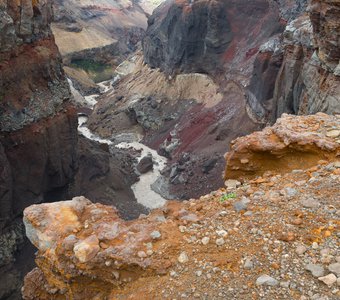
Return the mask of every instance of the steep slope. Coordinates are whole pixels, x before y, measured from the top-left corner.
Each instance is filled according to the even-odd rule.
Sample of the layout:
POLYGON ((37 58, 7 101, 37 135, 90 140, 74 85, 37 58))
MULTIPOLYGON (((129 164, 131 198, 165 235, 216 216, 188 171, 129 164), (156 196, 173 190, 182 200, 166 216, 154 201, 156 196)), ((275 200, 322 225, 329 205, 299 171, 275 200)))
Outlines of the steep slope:
POLYGON ((115 203, 124 218, 138 217, 141 212, 146 212, 145 208, 137 204, 130 186, 137 178, 131 167, 133 158, 121 152, 111 155, 108 149, 78 136, 77 127, 77 112, 73 105, 68 82, 63 71, 61 58, 50 28, 52 17, 52 8, 51 1, 43 0, 37 1, 25 0, 17 2, 13 1, 0 1, 0 215, 0 299, 8 296, 19 300, 23 275, 33 264, 33 253, 24 237, 23 225, 21 219, 23 209, 31 204, 57 200, 82 194, 107 204, 115 203))
POLYGON ((220 176, 223 170, 223 155, 225 151, 225 145, 238 136, 247 134, 262 127, 263 123, 254 118, 247 100, 245 86, 250 80, 254 61, 259 47, 273 35, 282 31, 285 25, 280 18, 279 6, 268 0, 248 1, 178 1, 168 0, 158 7, 149 19, 147 32, 143 44, 143 58, 138 54, 118 68, 117 75, 124 78, 114 86, 114 91, 102 96, 89 119, 89 128, 104 137, 114 139, 121 132, 139 132, 144 134, 143 142, 155 149, 161 154, 169 158, 168 168, 164 170, 163 175, 153 187, 166 198, 185 199, 197 197, 221 186, 223 182, 220 176), (128 74, 124 74, 124 65, 128 74), (210 153, 214 153, 213 160, 210 153))
POLYGON ((256 61, 254 75, 249 88, 252 100, 258 107, 256 111, 258 116, 266 116, 272 122, 283 113, 306 114, 312 114, 320 111, 331 114, 340 112, 340 86, 339 59, 340 5, 338 1, 312 1, 309 10, 309 16, 305 15, 291 21, 288 25, 283 35, 283 41, 273 40, 262 47, 256 61))
MULTIPOLYGON (((149 216, 128 222, 120 220, 114 208, 92 203, 81 196, 70 201, 30 206, 25 210, 24 217, 27 234, 31 241, 39 250, 36 261, 38 266, 26 276, 23 292, 24 299, 61 299, 71 297, 75 299, 115 299, 119 298, 138 299, 172 299, 176 298, 221 299, 303 299, 307 297, 314 299, 337 299, 340 295, 336 286, 339 276, 339 224, 340 144, 336 142, 336 137, 318 129, 324 127, 331 127, 340 134, 340 117, 331 117, 320 114, 315 116, 286 118, 287 139, 304 140, 304 136, 313 136, 315 145, 334 144, 335 155, 328 161, 322 160, 329 150, 320 147, 318 163, 310 168, 308 154, 302 153, 295 163, 293 171, 283 175, 272 169, 251 180, 228 182, 226 187, 202 197, 183 202, 170 202, 163 208, 153 211, 149 216), (307 129, 307 133, 289 130, 304 125, 307 119, 316 125, 307 129)), ((303 143, 296 143, 287 148, 283 148, 284 154, 304 147, 303 143)), ((249 138, 254 145, 261 145, 264 137, 259 134, 249 138)), ((270 141, 270 136, 264 131, 263 135, 270 141)))
POLYGON ((7 206, 8 210, 1 210, 2 226, 8 218, 19 214, 27 204, 44 198, 45 194, 66 186, 75 173, 76 167, 77 122, 76 113, 70 104, 70 91, 61 64, 61 59, 48 24, 51 19, 52 8, 49 1, 27 1, 17 5, 11 2, 1 4, 3 27, 1 31, 1 73, 0 88, 1 92, 0 115, 1 134, 0 139, 4 155, 2 156, 4 161, 1 166, 11 166, 8 171, 11 176, 5 186, 1 195, 7 197, 9 203, 2 201, 2 205, 7 206))
MULTIPOLYGON (((144 35, 147 24, 147 16, 162 0, 156 0, 152 1, 148 0, 137 1, 125 0, 101 0, 96 2, 84 0, 80 1, 70 0, 56 0, 54 3, 54 21, 52 25, 52 29, 56 38, 56 42, 63 57, 64 63, 77 70, 86 70, 90 78, 98 82, 102 80, 109 79, 112 74, 113 68, 126 58, 126 56, 136 50, 138 44, 144 35)), ((68 76, 77 81, 81 81, 75 72, 70 70, 66 70, 68 76)), ((82 85, 86 89, 87 85, 82 85)))
POLYGON ((204 73, 217 74, 226 70, 231 71, 237 71, 246 76, 249 70, 239 71, 243 68, 251 68, 251 61, 260 44, 274 34, 281 32, 283 28, 279 21, 279 7, 268 1, 264 0, 248 1, 167 1, 156 9, 148 21, 148 28, 143 43, 144 61, 152 68, 159 68, 167 74, 188 73, 204 73))
POLYGON ((132 1, 106 0, 96 1, 95 5, 90 1, 59 0, 54 2, 54 22, 52 27, 55 35, 57 44, 63 56, 88 49, 105 47, 111 44, 117 43, 120 38, 121 46, 125 46, 127 52, 129 44, 133 47, 133 42, 137 43, 146 26, 146 15, 142 8, 136 3, 132 1))
POLYGON ((49 26, 52 14, 52 7, 49 1, 34 1, 27 0, 19 2, 13 1, 0 1, 0 8, 0 116, 0 245, 0 271, 1 275, 0 298, 7 296, 17 289, 20 285, 20 277, 32 264, 28 258, 31 254, 28 245, 22 256, 26 263, 13 270, 15 251, 22 246, 24 232, 20 223, 13 220, 21 215, 24 208, 33 203, 38 203, 44 200, 60 198, 65 195, 68 186, 76 172, 77 164, 77 123, 76 112, 70 104, 70 91, 61 64, 61 59, 49 26))

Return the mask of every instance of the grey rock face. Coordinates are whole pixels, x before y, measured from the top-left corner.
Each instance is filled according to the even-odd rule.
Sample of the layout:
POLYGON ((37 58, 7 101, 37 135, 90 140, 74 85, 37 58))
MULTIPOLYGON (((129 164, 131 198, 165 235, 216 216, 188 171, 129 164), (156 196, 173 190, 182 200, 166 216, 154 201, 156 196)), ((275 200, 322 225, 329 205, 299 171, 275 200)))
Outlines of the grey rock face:
POLYGON ((302 14, 305 10, 307 6, 307 0, 296 0, 292 1, 286 0, 273 0, 279 5, 280 9, 281 17, 289 21, 297 17, 302 14))
POLYGON ((0 3, 0 14, 1 18, 0 25, 0 52, 10 50, 23 43, 30 43, 40 39, 46 38, 51 36, 51 31, 49 26, 52 15, 52 5, 50 0, 33 1, 23 0, 20 5, 17 5, 11 1, 3 2, 0 3))
MULTIPOLYGON (((338 63, 337 50, 326 50, 329 55, 325 56, 324 52, 325 48, 320 25, 318 25, 320 21, 314 11, 311 16, 303 15, 289 22, 282 36, 282 41, 281 46, 274 48, 266 47, 262 47, 255 62, 253 76, 249 87, 250 101, 253 109, 259 117, 266 117, 273 122, 284 113, 297 114, 314 114, 318 112, 324 112, 328 114, 340 113, 340 87, 336 64, 338 63), (256 108, 258 107, 262 108, 262 111, 256 108), (324 48, 318 48, 319 45, 324 48)), ((325 28, 331 27, 334 21, 329 18, 329 24, 324 24, 325 28)), ((332 31, 324 34, 332 35, 332 31)))
POLYGON ((334 263, 328 266, 330 267, 328 267, 329 271, 330 271, 334 273, 338 276, 340 276, 340 263, 338 262, 336 263, 334 263))
POLYGON ((173 1, 167 1, 157 9, 147 22, 149 26, 143 43, 144 57, 145 61, 153 68, 161 68, 166 74, 172 74, 178 71, 183 73, 196 72, 209 73, 214 71, 220 67, 218 61, 219 57, 228 46, 231 41, 233 36, 226 12, 225 8, 226 4, 222 1, 216 1, 208 4, 200 2, 195 2, 191 4, 178 4, 173 1), (169 10, 164 18, 164 10, 169 10))

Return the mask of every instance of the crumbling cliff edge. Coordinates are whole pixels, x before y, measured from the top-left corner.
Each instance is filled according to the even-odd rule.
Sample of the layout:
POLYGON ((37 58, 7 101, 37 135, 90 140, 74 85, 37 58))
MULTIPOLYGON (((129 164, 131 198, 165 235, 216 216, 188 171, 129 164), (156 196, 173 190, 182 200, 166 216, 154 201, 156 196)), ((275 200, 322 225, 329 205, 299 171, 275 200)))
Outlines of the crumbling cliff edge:
MULTIPOLYGON (((316 295, 335 299, 340 296, 336 285, 339 280, 339 262, 338 251, 340 200, 339 188, 340 178, 340 116, 329 116, 321 113, 313 116, 284 116, 273 127, 235 141, 231 152, 226 156, 228 163, 238 160, 245 165, 256 165, 260 162, 254 152, 272 151, 279 163, 287 163, 287 169, 276 168, 260 169, 252 179, 245 178, 242 182, 228 179, 225 187, 197 199, 181 202, 172 201, 162 208, 153 211, 150 215, 128 222, 121 220, 114 208, 92 203, 84 197, 78 197, 73 200, 47 204, 34 205, 24 210, 24 219, 27 236, 38 249, 36 260, 38 266, 26 276, 23 291, 24 299, 126 299, 172 299, 176 297, 222 299, 242 299, 251 297, 255 299, 281 299, 285 295, 293 299, 316 295), (294 164, 284 158, 299 150, 299 157, 294 157, 294 164), (284 132, 284 137, 278 134, 284 132)), ((234 170, 227 163, 226 176, 233 175, 234 170)))

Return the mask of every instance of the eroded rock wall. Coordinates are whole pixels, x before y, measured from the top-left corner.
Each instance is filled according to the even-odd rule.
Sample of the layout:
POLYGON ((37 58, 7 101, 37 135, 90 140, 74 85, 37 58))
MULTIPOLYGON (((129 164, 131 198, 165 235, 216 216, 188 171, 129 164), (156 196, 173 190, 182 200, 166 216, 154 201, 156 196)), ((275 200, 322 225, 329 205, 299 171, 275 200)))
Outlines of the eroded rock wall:
POLYGON ((260 44, 272 35, 281 31, 282 27, 279 18, 279 7, 273 3, 265 0, 247 1, 209 1, 205 0, 191 1, 182 1, 168 0, 158 7, 148 21, 148 28, 143 42, 144 60, 151 68, 159 68, 167 74, 188 73, 202 73, 217 74, 226 70, 235 69, 235 72, 247 73, 247 66, 256 53, 260 44))
POLYGON ((278 36, 276 42, 272 41, 263 45, 257 57, 252 79, 249 88, 252 102, 261 108, 255 110, 259 117, 264 116, 272 123, 283 113, 302 114, 310 114, 321 112, 331 114, 340 112, 340 99, 339 34, 340 5, 338 1, 312 1, 308 9, 308 13, 304 14, 289 22, 282 36, 278 36), (272 78, 276 78, 275 83, 272 82, 272 78), (273 75, 268 78, 268 74, 273 75))
MULTIPOLYGON (((339 18, 340 12, 340 4, 338 0, 330 0, 324 1, 316 0, 312 0, 309 9, 309 14, 313 27, 314 45, 317 50, 317 54, 323 65, 328 67, 331 72, 335 70, 339 65, 340 55, 340 22, 339 18)), ((338 76, 340 72, 338 68, 336 72, 338 76)))
MULTIPOLYGON (((32 1, 28 0, 13 1, 1 0, 0 5, 0 186, 0 238, 9 242, 1 244, 6 255, 0 255, 0 272, 3 279, 0 289, 0 298, 8 296, 20 286, 20 271, 25 272, 23 266, 16 270, 12 269, 14 261, 14 254, 19 248, 24 239, 22 230, 13 229, 15 218, 20 217, 24 208, 33 203, 60 198, 66 194, 69 183, 73 180, 77 167, 77 119, 76 112, 70 103, 70 92, 61 63, 61 58, 49 26, 52 18, 52 9, 51 2, 47 0, 32 1)), ((29 251, 24 251, 23 260, 29 265, 29 251)))
POLYGON ((5 220, 17 215, 30 203, 43 200, 49 192, 65 187, 73 177, 76 167, 77 122, 76 113, 70 104, 70 91, 61 64, 61 59, 49 26, 52 16, 52 10, 50 1, 2 1, 1 8, 3 27, 0 34, 1 38, 0 50, 0 88, 1 92, 0 113, 0 140, 2 147, 2 158, 5 174, 2 186, 4 190, 1 203, 6 209, 7 214, 2 216, 1 221, 2 227, 5 220))

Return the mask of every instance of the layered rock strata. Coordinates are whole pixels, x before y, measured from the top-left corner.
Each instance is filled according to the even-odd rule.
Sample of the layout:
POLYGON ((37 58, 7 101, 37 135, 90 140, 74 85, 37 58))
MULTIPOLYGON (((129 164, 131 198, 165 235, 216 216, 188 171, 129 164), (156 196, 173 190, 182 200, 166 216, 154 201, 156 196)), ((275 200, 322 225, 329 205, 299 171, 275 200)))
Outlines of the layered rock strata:
POLYGON ((71 180, 75 174, 76 166, 77 125, 76 112, 70 104, 70 91, 61 64, 61 59, 49 26, 51 19, 52 9, 50 1, 22 1, 18 3, 2 1, 1 7, 2 20, 0 62, 1 66, 0 81, 1 98, 0 109, 1 113, 0 120, 1 131, 0 135, 3 176, 2 187, 2 206, 6 208, 1 210, 2 225, 8 219, 21 213, 22 209, 30 203, 43 200, 51 192, 64 188, 71 180))
POLYGON ((339 56, 339 26, 340 7, 338 1, 312 1, 309 7, 309 15, 303 15, 289 22, 281 39, 272 40, 261 47, 254 70, 253 78, 249 87, 251 94, 251 102, 259 118, 265 116, 271 123, 283 113, 304 114, 312 114, 318 112, 323 112, 331 114, 340 112, 340 97, 339 56), (276 78, 275 83, 272 78, 276 78))
POLYGON ((0 258, 0 269, 2 281, 0 288, 0 298, 10 296, 15 299, 21 297, 15 292, 20 286, 20 282, 26 267, 31 267, 30 248, 26 246, 25 252, 16 252, 22 248, 24 239, 21 223, 13 220, 21 215, 24 208, 33 203, 49 200, 54 200, 67 195, 68 184, 72 181, 77 169, 77 121, 76 112, 70 103, 70 92, 61 64, 61 59, 49 26, 52 18, 52 7, 50 1, 43 0, 37 1, 23 0, 21 1, 0 1, 0 188, 0 238, 3 249, 0 258), (24 267, 20 265, 19 261, 25 261, 24 267))

